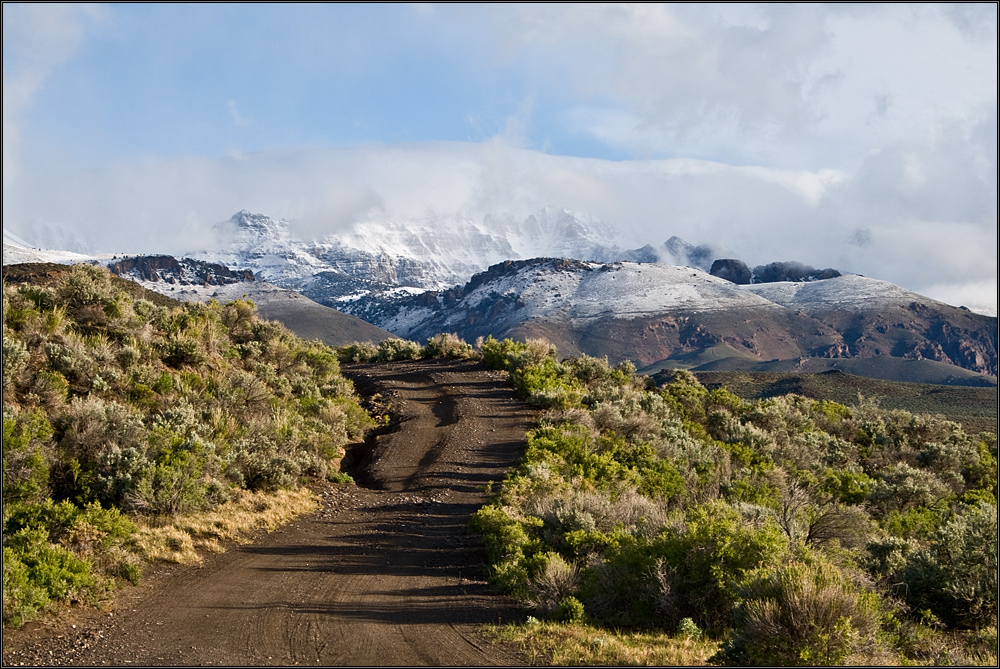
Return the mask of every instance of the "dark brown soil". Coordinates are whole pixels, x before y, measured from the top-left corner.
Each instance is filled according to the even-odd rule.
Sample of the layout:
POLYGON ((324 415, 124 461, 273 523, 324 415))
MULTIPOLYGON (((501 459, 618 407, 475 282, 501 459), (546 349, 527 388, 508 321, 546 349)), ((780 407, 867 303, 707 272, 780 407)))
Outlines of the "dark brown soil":
POLYGON ((482 624, 514 621, 524 615, 515 602, 497 595, 485 581, 485 557, 478 538, 467 530, 468 516, 487 500, 486 485, 499 481, 518 460, 533 413, 518 401, 500 376, 470 362, 426 361, 360 366, 348 371, 362 390, 380 393, 398 419, 398 430, 376 437, 354 471, 364 486, 324 484, 319 488, 323 508, 253 542, 207 558, 201 566, 162 566, 136 587, 122 592, 109 610, 77 609, 4 632, 3 664, 8 665, 492 665, 523 664, 526 660, 514 650, 486 643, 475 631, 482 624))

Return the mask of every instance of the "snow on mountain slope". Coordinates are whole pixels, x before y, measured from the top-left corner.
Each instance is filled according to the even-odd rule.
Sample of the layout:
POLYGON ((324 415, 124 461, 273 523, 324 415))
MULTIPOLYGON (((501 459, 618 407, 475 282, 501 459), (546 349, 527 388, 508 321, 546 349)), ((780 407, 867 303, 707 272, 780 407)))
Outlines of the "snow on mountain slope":
POLYGON ((15 236, 9 235, 5 230, 3 238, 2 261, 3 265, 26 263, 48 263, 71 264, 90 260, 91 256, 67 251, 63 251, 33 248, 15 236))
POLYGON ((380 220, 355 223, 349 228, 310 242, 298 237, 294 224, 243 210, 214 228, 221 242, 220 248, 188 254, 194 257, 240 269, 251 269, 262 278, 290 288, 302 289, 312 277, 326 271, 362 280, 438 291, 465 282, 475 273, 503 260, 542 256, 607 261, 624 259, 651 261, 657 259, 653 248, 631 250, 618 247, 619 232, 591 216, 549 207, 521 221, 509 216, 486 216, 481 223, 463 216, 402 221, 380 220))
POLYGON ((884 305, 896 306, 913 302, 942 305, 942 303, 906 290, 889 282, 857 275, 845 275, 820 281, 804 282, 780 282, 743 285, 740 289, 753 293, 774 303, 811 314, 836 308, 854 311, 874 309, 884 305))
MULTIPOLYGON (((431 330, 448 331, 470 321, 489 323, 500 330, 512 323, 538 319, 578 324, 604 319, 626 320, 648 318, 670 314, 782 311, 786 309, 729 282, 693 268, 647 263, 618 262, 609 264, 550 258, 520 261, 506 261, 474 276, 468 284, 442 293, 417 296, 387 304, 384 312, 365 315, 381 327, 403 336, 422 336, 431 330)), ((352 304, 338 303, 338 308, 352 313, 352 304)))
POLYGON ((561 263, 553 261, 542 281, 539 271, 519 272, 473 290, 461 302, 471 308, 478 307, 486 299, 495 299, 497 294, 516 296, 525 317, 558 313, 572 319, 586 319, 613 316, 620 318, 639 318, 665 312, 716 311, 737 308, 768 308, 776 306, 766 299, 745 292, 735 285, 694 268, 654 264, 621 263, 605 264, 591 262, 561 263))
POLYGON ((713 364, 726 357, 730 366, 787 360, 893 357, 917 362, 927 360, 951 364, 983 374, 996 376, 996 320, 927 299, 883 281, 847 275, 813 282, 739 285, 690 267, 623 262, 605 264, 552 258, 502 262, 475 276, 465 285, 439 293, 430 292, 382 304, 377 310, 366 306, 365 318, 399 336, 420 341, 439 332, 454 332, 469 341, 481 336, 546 337, 568 355, 585 354, 631 360, 646 367, 662 363, 690 365, 713 364))
POLYGON ((282 286, 292 288, 303 279, 319 272, 331 269, 328 264, 321 261, 291 235, 287 221, 273 219, 244 210, 234 215, 230 220, 217 224, 214 229, 223 244, 217 250, 193 252, 185 255, 240 270, 249 269, 259 276, 282 286))

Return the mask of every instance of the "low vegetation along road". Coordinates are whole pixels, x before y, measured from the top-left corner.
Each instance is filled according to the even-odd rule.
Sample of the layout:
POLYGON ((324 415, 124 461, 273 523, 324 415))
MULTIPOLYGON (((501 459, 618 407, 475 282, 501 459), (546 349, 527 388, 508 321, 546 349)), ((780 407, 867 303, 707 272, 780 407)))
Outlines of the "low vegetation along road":
POLYGON ((515 603, 494 594, 484 580, 485 557, 477 537, 466 528, 469 515, 487 500, 487 483, 501 480, 506 470, 516 464, 533 414, 514 397, 502 377, 473 363, 428 361, 358 367, 349 373, 364 392, 380 392, 399 420, 398 429, 374 439, 370 454, 360 453, 356 474, 361 486, 330 484, 321 489, 322 509, 249 544, 209 558, 199 567, 165 567, 117 599, 113 611, 82 612, 5 633, 4 664, 159 665, 475 665, 524 663, 514 651, 485 643, 475 632, 479 625, 513 620, 519 614, 515 603))

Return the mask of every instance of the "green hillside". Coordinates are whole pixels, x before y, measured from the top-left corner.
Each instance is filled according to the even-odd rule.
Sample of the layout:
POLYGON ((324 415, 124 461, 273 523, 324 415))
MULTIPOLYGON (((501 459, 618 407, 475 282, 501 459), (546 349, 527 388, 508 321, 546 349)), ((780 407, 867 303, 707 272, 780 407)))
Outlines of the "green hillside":
MULTIPOLYGON (((277 323, 261 320, 250 302, 179 304, 89 265, 66 266, 8 267, 3 288, 3 615, 5 623, 20 623, 53 600, 92 599, 121 579, 136 580, 144 556, 180 551, 192 538, 175 535, 164 539, 166 547, 151 546, 155 529, 176 515, 200 513, 245 501, 263 518, 272 500, 259 495, 297 487, 307 477, 340 476, 336 466, 348 440, 360 438, 372 421, 356 402, 352 385, 341 376, 336 352, 321 343, 302 340, 277 323)), ((224 521, 196 532, 200 541, 223 535, 224 521)))
MULTIPOLYGON (((544 341, 488 340, 481 347, 486 364, 506 371, 523 399, 547 409, 538 428, 529 433, 524 462, 509 474, 492 503, 474 515, 473 524, 487 542, 493 583, 533 607, 539 622, 503 631, 501 636, 583 664, 620 663, 634 634, 644 632, 644 646, 665 649, 651 661, 684 664, 709 661, 730 665, 805 665, 988 664, 996 662, 997 588, 997 447, 995 430, 976 433, 942 417, 886 408, 856 395, 846 403, 804 396, 859 389, 836 374, 785 376, 764 381, 750 374, 717 375, 726 385, 761 399, 745 399, 722 387, 708 388, 688 370, 652 378, 636 375, 634 365, 583 356, 558 361, 555 348, 544 341), (580 639, 606 638, 615 642, 598 648, 580 639)), ((905 385, 864 380, 885 385, 885 400, 902 400, 905 385)), ((911 387, 933 399, 933 389, 911 387)))

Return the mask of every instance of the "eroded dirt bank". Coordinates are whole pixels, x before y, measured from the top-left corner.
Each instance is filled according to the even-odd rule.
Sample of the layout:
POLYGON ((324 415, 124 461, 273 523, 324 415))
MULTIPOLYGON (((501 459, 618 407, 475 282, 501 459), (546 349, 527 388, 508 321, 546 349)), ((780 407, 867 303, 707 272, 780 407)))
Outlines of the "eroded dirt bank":
POLYGON ((485 484, 501 480, 506 470, 517 463, 533 413, 515 398, 501 377, 469 362, 423 361, 356 367, 348 372, 366 392, 380 392, 400 418, 399 430, 378 437, 367 460, 358 464, 357 476, 367 487, 328 484, 321 488, 322 509, 246 546, 230 548, 225 554, 210 556, 201 567, 164 567, 118 598, 111 612, 82 611, 4 631, 3 665, 462 665, 523 664, 525 659, 508 649, 485 644, 474 632, 478 625, 512 620, 522 614, 513 602, 496 595, 484 581, 484 556, 477 538, 467 530, 467 517, 487 499, 485 484))

